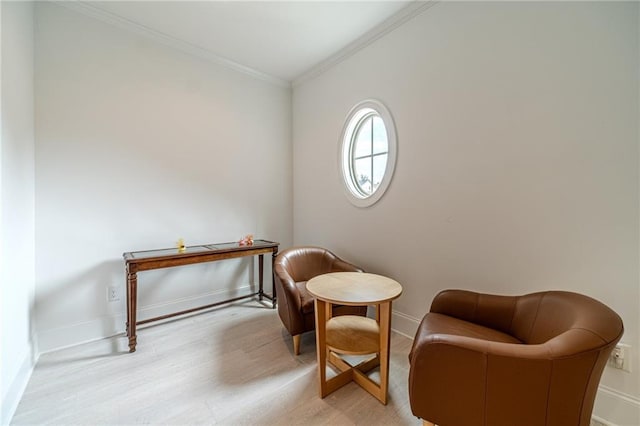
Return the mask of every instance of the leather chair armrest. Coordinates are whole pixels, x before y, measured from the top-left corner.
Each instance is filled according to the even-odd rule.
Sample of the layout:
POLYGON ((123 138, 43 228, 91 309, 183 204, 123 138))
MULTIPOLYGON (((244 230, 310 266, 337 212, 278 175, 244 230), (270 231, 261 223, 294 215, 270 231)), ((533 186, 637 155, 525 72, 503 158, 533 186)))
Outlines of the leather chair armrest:
POLYGON ((278 294, 279 299, 280 298, 284 297, 291 308, 300 311, 301 307, 301 296, 293 278, 289 274, 286 269, 281 264, 276 264, 274 271, 275 278, 281 285, 284 294, 278 294))
POLYGON ((296 285, 294 280, 283 266, 283 265, 276 263, 274 270, 275 285, 276 285, 278 301, 277 305, 278 309, 278 313, 286 329, 293 335, 302 334, 305 330, 305 322, 301 311, 302 301, 299 289, 296 285))
POLYGON ((544 398, 548 391, 552 362, 549 358, 548 349, 545 345, 525 345, 486 341, 465 336, 443 335, 434 334, 422 339, 414 348, 409 375, 409 393, 413 412, 416 416, 437 424, 455 424, 469 426, 484 426, 484 420, 494 415, 496 411, 494 405, 497 400, 499 407, 498 412, 510 409, 509 405, 518 406, 522 411, 523 418, 527 418, 529 408, 547 401, 537 399, 540 394, 544 398), (532 396, 531 406, 525 408, 519 402, 523 393, 532 396), (515 387, 509 387, 512 377, 518 377, 515 387), (464 409, 452 407, 464 400, 464 409))

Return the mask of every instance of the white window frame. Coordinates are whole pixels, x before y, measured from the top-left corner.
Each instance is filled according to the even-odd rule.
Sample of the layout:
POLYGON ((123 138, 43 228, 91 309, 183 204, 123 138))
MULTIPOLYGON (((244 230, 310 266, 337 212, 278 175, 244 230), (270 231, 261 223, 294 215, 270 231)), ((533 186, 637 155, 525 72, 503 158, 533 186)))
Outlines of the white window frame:
POLYGON ((397 154, 397 145, 395 124, 390 112, 382 102, 372 99, 357 103, 347 115, 340 138, 340 146, 338 158, 339 175, 346 195, 350 202, 358 207, 369 207, 381 199, 390 184, 394 173, 397 154), (353 169, 353 148, 356 129, 363 119, 373 113, 382 119, 387 133, 388 153, 387 162, 383 178, 376 190, 369 195, 362 192, 355 181, 353 169))

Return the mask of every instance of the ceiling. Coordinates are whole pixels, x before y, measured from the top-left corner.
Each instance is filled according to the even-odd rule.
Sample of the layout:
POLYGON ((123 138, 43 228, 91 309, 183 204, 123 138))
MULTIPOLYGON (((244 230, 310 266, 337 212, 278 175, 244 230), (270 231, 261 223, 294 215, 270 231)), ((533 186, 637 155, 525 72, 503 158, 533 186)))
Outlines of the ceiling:
POLYGON ((291 82, 324 61, 395 15, 399 15, 413 2, 407 1, 189 1, 176 0, 172 1, 91 1, 84 4, 129 24, 175 40, 180 43, 205 51, 209 54, 286 82, 291 82))

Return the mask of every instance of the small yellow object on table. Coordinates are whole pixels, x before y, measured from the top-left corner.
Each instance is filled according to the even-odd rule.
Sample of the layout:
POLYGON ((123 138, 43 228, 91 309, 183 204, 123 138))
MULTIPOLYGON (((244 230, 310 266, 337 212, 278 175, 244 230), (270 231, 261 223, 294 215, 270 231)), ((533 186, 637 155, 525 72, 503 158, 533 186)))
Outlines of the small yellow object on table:
POLYGON ((353 380, 386 406, 388 395, 388 378, 390 342, 391 310, 392 301, 402 294, 402 286, 394 280, 383 276, 368 273, 350 272, 338 272, 316 276, 307 282, 307 289, 315 298, 316 332, 319 385, 321 399, 353 380), (356 306, 376 306, 376 319, 351 315, 332 317, 332 304, 356 306), (342 359, 339 355, 365 355, 376 354, 374 358, 353 366, 342 359), (380 383, 374 383, 366 373, 380 366, 380 383), (327 381, 326 373, 327 362, 341 372, 327 381))
POLYGON ((186 247, 183 238, 180 238, 176 243, 177 248, 179 253, 183 253, 186 251, 186 247))

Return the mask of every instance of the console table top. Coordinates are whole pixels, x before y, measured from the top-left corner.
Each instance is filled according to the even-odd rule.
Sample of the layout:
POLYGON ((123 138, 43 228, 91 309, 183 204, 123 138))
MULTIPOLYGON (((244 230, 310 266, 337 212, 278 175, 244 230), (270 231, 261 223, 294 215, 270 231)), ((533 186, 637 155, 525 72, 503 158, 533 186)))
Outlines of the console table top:
POLYGON ((278 247, 279 243, 266 240, 259 239, 254 241, 252 245, 241 245, 237 242, 217 243, 201 245, 187 246, 184 250, 180 251, 177 247, 171 248, 127 252, 123 253, 125 261, 149 260, 158 258, 177 257, 183 257, 192 256, 195 254, 209 254, 224 253, 236 251, 242 251, 278 247))

